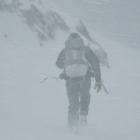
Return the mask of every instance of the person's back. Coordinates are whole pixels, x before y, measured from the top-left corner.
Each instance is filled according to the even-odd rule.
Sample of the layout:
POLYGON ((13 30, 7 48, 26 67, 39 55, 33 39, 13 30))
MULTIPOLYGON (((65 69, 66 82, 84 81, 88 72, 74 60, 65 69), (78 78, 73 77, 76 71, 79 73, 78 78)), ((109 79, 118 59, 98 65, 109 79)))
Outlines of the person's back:
MULTIPOLYGON (((60 77, 61 79, 65 79, 66 81, 67 94, 69 101, 68 119, 68 123, 69 127, 71 127, 79 123, 79 113, 82 119, 84 117, 82 116, 86 116, 84 121, 86 122, 86 117, 88 113, 90 100, 90 93, 89 93, 91 85, 91 77, 95 77, 96 81, 95 85, 95 89, 97 86, 97 91, 98 93, 101 89, 101 77, 99 60, 98 59, 94 53, 89 47, 85 47, 84 42, 80 35, 76 33, 72 33, 66 41, 65 43, 65 47, 60 53, 58 57, 56 62, 56 66, 61 69, 63 69, 63 72, 60 77)), ((83 121, 83 119, 80 120, 83 121)))

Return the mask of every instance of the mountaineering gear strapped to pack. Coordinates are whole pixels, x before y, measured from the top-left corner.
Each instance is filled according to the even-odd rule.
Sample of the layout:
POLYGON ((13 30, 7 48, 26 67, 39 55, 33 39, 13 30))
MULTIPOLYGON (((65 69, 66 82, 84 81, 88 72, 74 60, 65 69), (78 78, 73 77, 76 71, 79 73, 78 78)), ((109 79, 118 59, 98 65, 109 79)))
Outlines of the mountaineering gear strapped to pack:
MULTIPOLYGON (((86 77, 91 77, 89 78, 94 77, 96 81, 97 82, 101 82, 101 75, 100 68, 100 64, 99 60, 96 55, 91 48, 84 45, 84 41, 83 40, 78 33, 71 33, 67 40, 66 40, 65 44, 65 48, 63 48, 59 54, 58 59, 57 57, 56 65, 59 69, 63 69, 64 71, 60 76, 60 79, 65 79, 65 80, 72 77, 65 76, 67 75, 65 73, 66 58, 67 57, 66 55, 66 51, 64 50, 69 49, 77 50, 81 48, 84 48, 84 54, 82 59, 87 58, 84 60, 88 60, 85 62, 88 62, 89 66, 87 72, 86 77)), ((78 59, 78 56, 77 57, 78 59)))
POLYGON ((89 66, 88 62, 85 57, 85 47, 83 39, 76 33, 74 33, 70 35, 68 39, 65 43, 65 47, 64 52, 65 50, 66 58, 64 68, 64 73, 67 75, 65 76, 72 77, 77 77, 84 76, 88 73, 87 72, 89 66))
MULTIPOLYGON (((87 47, 86 45, 86 47, 82 45, 76 45, 76 48, 84 48, 84 55, 83 55, 84 57, 81 59, 87 58, 84 60, 88 60, 86 62, 88 61, 89 66, 87 72, 86 77, 95 77, 95 79, 97 82, 101 82, 101 78, 100 67, 99 61, 97 57, 90 47, 87 47)), ((73 45, 72 45, 74 41, 70 42, 72 41, 68 41, 73 39, 71 39, 71 34, 68 39, 65 44, 67 44, 64 46, 68 46, 61 50, 61 52, 60 52, 56 62, 56 66, 60 69, 63 69, 65 71, 64 68, 65 70, 66 58, 66 53, 65 53, 66 51, 65 50, 72 47, 73 48, 73 45), (71 47, 70 45, 71 43, 71 47)), ((65 79, 65 80, 71 77, 66 76, 65 72, 64 71, 60 76, 61 79, 65 79)), ((81 39, 81 38, 79 39, 76 38, 77 42, 82 42, 80 41, 81 39)), ((78 43, 78 44, 82 44, 83 43, 78 43)), ((76 49, 72 49, 75 50, 76 50, 76 49)), ((83 42, 83 40, 81 41, 83 42)))

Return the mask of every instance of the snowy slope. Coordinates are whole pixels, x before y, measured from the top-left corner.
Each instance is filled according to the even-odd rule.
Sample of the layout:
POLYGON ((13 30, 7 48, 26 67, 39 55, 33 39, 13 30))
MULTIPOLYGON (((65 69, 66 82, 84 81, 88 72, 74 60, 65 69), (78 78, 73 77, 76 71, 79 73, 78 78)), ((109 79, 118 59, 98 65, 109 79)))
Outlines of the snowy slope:
MULTIPOLYGON (((139 48, 140 41, 139 37, 140 35, 140 17, 139 19, 140 11, 139 9, 140 5, 140 1, 138 0, 51 0, 54 2, 62 9, 63 9, 63 12, 70 16, 81 19, 86 25, 88 27, 92 28, 94 34, 95 32, 96 32, 128 47, 134 48, 137 49, 139 48)), ((96 36, 95 34, 93 35, 96 36)))
MULTIPOLYGON (((119 140, 136 140, 140 138, 139 130, 140 128, 140 121, 139 116, 140 102, 139 104, 140 97, 139 93, 140 89, 139 85, 140 81, 140 76, 139 72, 140 70, 139 61, 140 59, 139 52, 133 49, 127 48, 100 35, 93 32, 91 34, 95 35, 99 42, 101 43, 108 54, 109 58, 110 68, 101 67, 102 74, 102 78, 110 94, 104 94, 106 93, 102 90, 98 95, 91 86, 91 94, 92 94, 89 114, 88 118, 89 126, 84 129, 80 129, 80 134, 76 137, 70 134, 67 127, 67 108, 68 104, 65 87, 65 81, 60 81, 58 82, 53 79, 48 80, 44 83, 40 83, 45 77, 58 76, 61 71, 56 68, 55 63, 58 54, 63 47, 64 39, 68 38, 68 34, 60 31, 57 36, 57 40, 53 42, 45 42, 42 48, 38 43, 38 38, 34 32, 20 20, 16 14, 4 13, 0 13, 0 68, 0 113, 1 111, 0 120, 0 140, 39 140, 37 139, 45 140, 65 140, 65 139, 69 140, 73 139, 80 140, 119 140)), ((65 17, 70 20, 69 25, 73 26, 70 16, 65 17)), ((64 6, 64 3, 60 2, 59 4, 64 6)), ((50 6, 54 6, 52 2, 50 6)), ((65 11, 61 11, 61 13, 65 13, 65 11)), ((55 8, 59 9, 54 5, 55 8)))

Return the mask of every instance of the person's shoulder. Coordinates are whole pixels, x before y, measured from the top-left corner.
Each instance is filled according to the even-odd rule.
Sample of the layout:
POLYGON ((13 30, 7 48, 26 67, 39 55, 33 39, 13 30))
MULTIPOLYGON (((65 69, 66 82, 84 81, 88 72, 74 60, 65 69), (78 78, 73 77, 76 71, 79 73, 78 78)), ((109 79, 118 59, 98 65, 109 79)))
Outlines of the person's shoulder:
POLYGON ((61 49, 60 53, 64 53, 65 51, 64 47, 63 49, 61 49))
POLYGON ((59 55, 61 56, 65 56, 65 49, 64 48, 60 51, 59 55))
POLYGON ((86 54, 88 58, 94 58, 98 63, 99 61, 99 60, 97 56, 93 50, 88 46, 84 48, 86 48, 86 54))

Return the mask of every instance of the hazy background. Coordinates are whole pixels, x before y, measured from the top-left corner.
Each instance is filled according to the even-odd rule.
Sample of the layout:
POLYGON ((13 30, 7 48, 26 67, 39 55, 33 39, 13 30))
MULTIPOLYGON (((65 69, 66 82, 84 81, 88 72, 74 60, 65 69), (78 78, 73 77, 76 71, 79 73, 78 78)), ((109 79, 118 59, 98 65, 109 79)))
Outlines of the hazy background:
POLYGON ((135 49, 139 48, 140 40, 140 16, 139 18, 140 12, 140 1, 138 0, 88 0, 52 0, 54 3, 58 5, 61 10, 70 16, 81 19, 86 25, 88 28, 92 28, 92 32, 96 32, 111 39, 124 45, 135 49))
POLYGON ((0 114, 0 140, 75 140, 139 140, 140 138, 140 90, 140 59, 139 42, 140 27, 139 12, 140 2, 135 0, 132 1, 128 0, 0 0, 0 114), (67 120, 68 102, 66 94, 65 83, 64 79, 57 82, 55 79, 50 79, 41 84, 40 82, 47 77, 56 77, 63 71, 58 69, 55 65, 56 60, 60 51, 64 48, 64 42, 68 37, 70 32, 77 32, 77 27, 81 27, 79 19, 83 22, 91 38, 86 38, 85 34, 81 35, 84 40, 86 45, 90 44, 91 47, 101 59, 101 67, 102 79, 110 94, 106 94, 103 89, 98 95, 93 89, 95 80, 92 80, 91 91, 91 100, 88 118, 88 126, 85 128, 79 128, 79 135, 75 136, 69 132, 67 125, 67 120), (94 44, 90 40, 92 37, 94 44), (97 43, 101 45, 100 48, 97 43))

